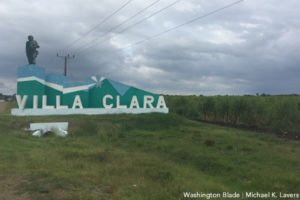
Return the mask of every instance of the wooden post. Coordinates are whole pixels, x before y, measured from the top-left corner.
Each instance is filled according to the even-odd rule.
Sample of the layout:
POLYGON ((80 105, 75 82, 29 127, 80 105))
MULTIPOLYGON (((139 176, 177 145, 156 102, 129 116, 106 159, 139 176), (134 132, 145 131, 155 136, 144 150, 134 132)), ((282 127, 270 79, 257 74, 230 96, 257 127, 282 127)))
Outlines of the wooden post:
POLYGON ((70 56, 69 54, 66 56, 60 56, 57 52, 57 57, 65 58, 64 59, 64 76, 67 76, 67 60, 73 58, 74 60, 75 56, 76 55, 70 56))

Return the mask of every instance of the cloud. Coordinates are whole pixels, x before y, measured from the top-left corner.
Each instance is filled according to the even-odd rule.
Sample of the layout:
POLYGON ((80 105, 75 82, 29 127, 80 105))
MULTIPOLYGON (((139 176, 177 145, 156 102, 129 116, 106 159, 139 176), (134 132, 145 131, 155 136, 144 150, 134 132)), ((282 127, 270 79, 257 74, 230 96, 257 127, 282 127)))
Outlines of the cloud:
POLYGON ((119 31, 132 25, 175 1, 160 1, 128 22, 112 32, 106 33, 154 1, 147 1, 135 0, 102 25, 73 45, 68 45, 79 38, 127 1, 114 0, 99 3, 95 0, 84 1, 80 0, 26 1, 17 0, 13 1, 4 0, 0 2, 1 37, 0 44, 3 48, 0 55, 0 81, 9 82, 1 92, 16 93, 16 73, 18 66, 26 65, 25 46, 27 35, 32 34, 41 46, 39 55, 37 59, 39 65, 44 66, 48 72, 63 73, 63 59, 56 57, 57 52, 61 55, 76 54, 75 59, 68 60, 68 77, 73 80, 82 80, 91 75, 100 74, 111 79, 132 85, 136 87, 158 93, 173 94, 204 94, 208 95, 225 94, 253 94, 260 92, 275 94, 300 93, 299 64, 300 41, 299 37, 300 27, 299 14, 295 8, 300 7, 300 2, 296 0, 283 1, 275 0, 271 2, 266 0, 257 0, 245 1, 235 6, 182 27, 154 39, 126 48, 131 44, 148 38, 156 34, 233 2, 228 0, 221 1, 188 0, 182 1, 124 32, 119 31))

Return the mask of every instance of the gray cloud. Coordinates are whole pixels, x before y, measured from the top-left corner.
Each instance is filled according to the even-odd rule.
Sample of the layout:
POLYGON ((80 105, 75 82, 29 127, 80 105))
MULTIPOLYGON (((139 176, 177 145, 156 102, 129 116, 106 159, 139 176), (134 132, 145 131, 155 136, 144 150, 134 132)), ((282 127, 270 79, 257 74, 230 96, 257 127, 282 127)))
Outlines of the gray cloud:
POLYGON ((65 54, 76 54, 75 59, 69 60, 68 69, 69 78, 73 80, 83 80, 89 76, 97 74, 150 91, 169 94, 204 94, 208 95, 223 94, 242 94, 269 93, 273 94, 300 93, 300 72, 299 63, 300 41, 299 37, 300 29, 299 15, 296 8, 300 7, 300 2, 296 0, 283 1, 277 0, 270 1, 264 0, 247 0, 233 7, 182 27, 152 40, 129 48, 124 48, 131 44, 149 37, 169 28, 233 2, 228 0, 222 2, 218 1, 190 0, 181 1, 172 7, 121 34, 117 32, 136 22, 173 2, 172 0, 161 1, 115 31, 106 35, 112 37, 102 41, 102 35, 154 1, 147 1, 135 0, 113 17, 90 34, 70 47, 66 48, 70 43, 80 37, 119 7, 127 1, 114 0, 100 3, 96 0, 74 1, 65 0, 39 1, 11 1, 5 0, 0 2, 0 35, 2 39, 0 44, 3 48, 0 55, 0 76, 1 92, 16 93, 16 73, 18 66, 26 65, 25 46, 26 36, 32 33, 41 46, 38 61, 38 65, 44 66, 49 73, 63 73, 63 60, 56 57, 56 53, 65 54), (81 47, 97 38, 97 45, 87 49, 81 47))

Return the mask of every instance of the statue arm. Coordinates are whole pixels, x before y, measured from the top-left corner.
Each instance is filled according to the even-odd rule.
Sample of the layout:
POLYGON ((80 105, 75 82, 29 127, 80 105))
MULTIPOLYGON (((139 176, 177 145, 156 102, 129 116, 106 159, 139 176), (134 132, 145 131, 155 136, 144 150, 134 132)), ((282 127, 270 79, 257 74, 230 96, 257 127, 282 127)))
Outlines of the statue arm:
POLYGON ((36 41, 34 41, 30 43, 29 46, 31 49, 35 49, 40 47, 36 41))
POLYGON ((35 41, 35 44, 36 48, 40 48, 39 44, 35 41))
POLYGON ((26 55, 30 54, 29 53, 29 49, 30 47, 28 42, 26 42, 26 46, 25 51, 26 49, 26 55))

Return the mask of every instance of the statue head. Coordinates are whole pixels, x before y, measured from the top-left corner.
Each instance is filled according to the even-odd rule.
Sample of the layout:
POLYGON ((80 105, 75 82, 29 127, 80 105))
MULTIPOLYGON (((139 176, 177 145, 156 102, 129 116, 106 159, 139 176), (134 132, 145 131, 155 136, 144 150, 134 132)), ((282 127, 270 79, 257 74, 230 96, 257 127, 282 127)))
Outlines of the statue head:
POLYGON ((28 38, 29 41, 33 40, 33 36, 31 35, 29 35, 28 38))

